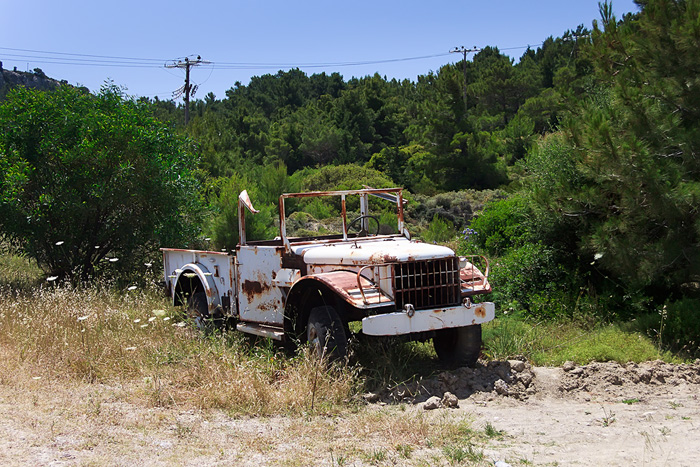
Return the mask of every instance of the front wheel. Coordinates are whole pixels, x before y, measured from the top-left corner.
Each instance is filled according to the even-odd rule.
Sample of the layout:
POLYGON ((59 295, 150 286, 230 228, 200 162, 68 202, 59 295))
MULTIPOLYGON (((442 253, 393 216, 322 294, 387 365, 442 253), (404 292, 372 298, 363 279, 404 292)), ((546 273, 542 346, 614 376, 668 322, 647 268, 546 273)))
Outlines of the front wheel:
POLYGON ((476 364, 481 350, 482 339, 481 324, 462 327, 437 330, 433 340, 433 344, 436 352, 440 360, 451 365, 467 366, 472 367, 476 364))
POLYGON ((311 346, 315 354, 321 358, 327 358, 333 361, 345 358, 347 353, 347 337, 343 323, 334 308, 329 306, 314 307, 310 312, 307 327, 307 340, 311 346))

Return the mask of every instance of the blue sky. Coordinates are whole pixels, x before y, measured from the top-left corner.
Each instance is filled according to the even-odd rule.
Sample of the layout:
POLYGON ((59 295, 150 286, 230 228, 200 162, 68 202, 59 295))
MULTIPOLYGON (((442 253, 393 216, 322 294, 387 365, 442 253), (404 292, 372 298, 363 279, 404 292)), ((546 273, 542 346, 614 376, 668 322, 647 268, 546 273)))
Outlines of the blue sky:
MULTIPOLYGON (((332 0, 210 1, 123 0, 119 2, 83 1, 30 1, 0 0, 0 58, 5 69, 32 70, 38 67, 51 77, 86 86, 95 92, 108 78, 127 89, 129 94, 167 99, 184 83, 184 71, 164 68, 166 62, 195 54, 210 62, 192 70, 192 82, 199 85, 196 98, 211 92, 221 99, 237 80, 246 85, 251 77, 297 66, 309 74, 321 72, 340 72, 346 79, 378 73, 389 78, 410 79, 460 59, 461 55, 447 53, 455 47, 496 46, 517 60, 529 44, 534 48, 549 36, 557 37, 581 24, 590 28, 593 20, 599 18, 598 0, 413 1, 370 1, 336 2, 332 0)), ((617 16, 638 10, 633 0, 613 0, 613 10, 617 16)))

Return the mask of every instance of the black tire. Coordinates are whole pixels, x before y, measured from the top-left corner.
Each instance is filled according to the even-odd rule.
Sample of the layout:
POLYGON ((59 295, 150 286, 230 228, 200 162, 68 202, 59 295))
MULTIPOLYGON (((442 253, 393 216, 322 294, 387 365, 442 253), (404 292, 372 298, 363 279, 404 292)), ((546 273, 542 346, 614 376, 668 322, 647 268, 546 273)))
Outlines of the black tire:
POLYGON ((473 367, 476 363, 480 354, 482 342, 482 337, 481 324, 462 327, 446 329, 436 331, 436 334, 433 339, 433 344, 439 359, 444 362, 451 365, 466 366, 473 367))
POLYGON ((347 354, 347 336, 345 332, 344 325, 338 314, 333 307, 327 306, 314 307, 310 312, 307 327, 307 340, 316 354, 321 358, 327 358, 332 361, 340 360, 345 358, 347 354))
POLYGON ((187 315, 194 323, 196 327, 203 331, 211 331, 216 327, 214 321, 210 315, 208 308, 207 298, 205 292, 197 292, 192 295, 188 301, 187 308, 187 315))

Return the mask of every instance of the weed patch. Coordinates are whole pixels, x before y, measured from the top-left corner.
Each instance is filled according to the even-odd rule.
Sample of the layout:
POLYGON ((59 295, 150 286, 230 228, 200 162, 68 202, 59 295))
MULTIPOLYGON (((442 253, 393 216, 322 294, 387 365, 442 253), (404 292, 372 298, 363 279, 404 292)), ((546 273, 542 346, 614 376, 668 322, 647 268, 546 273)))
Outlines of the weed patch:
POLYGON ((201 408, 221 408, 236 414, 319 413, 337 412, 352 406, 359 384, 357 369, 334 365, 317 372, 319 362, 304 348, 291 358, 272 346, 249 347, 240 334, 217 333, 205 336, 184 323, 178 310, 168 306, 154 289, 117 294, 107 287, 76 288, 62 285, 54 287, 43 287, 26 294, 9 288, 0 290, 0 379, 4 382, 19 384, 32 377, 48 381, 80 381, 88 383, 122 384, 140 381, 130 396, 157 407, 183 403, 201 408))

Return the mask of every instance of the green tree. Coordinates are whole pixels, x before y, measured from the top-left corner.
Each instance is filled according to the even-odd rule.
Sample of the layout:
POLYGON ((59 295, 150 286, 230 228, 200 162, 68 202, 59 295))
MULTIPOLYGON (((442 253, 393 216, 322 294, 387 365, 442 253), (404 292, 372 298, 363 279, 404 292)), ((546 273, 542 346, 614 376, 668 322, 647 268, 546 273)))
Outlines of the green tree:
POLYGON ((145 258, 154 259, 158 246, 186 246, 187 240, 195 238, 199 198, 199 189, 195 177, 196 159, 189 150, 187 141, 175 136, 168 128, 151 117, 148 106, 128 98, 115 85, 105 85, 97 96, 65 85, 53 92, 41 92, 19 88, 11 92, 0 107, 0 226, 5 234, 22 241, 28 253, 50 273, 85 278, 100 272, 106 263, 113 270, 129 271, 145 258), (109 256, 116 262, 105 263, 109 256))
POLYGON ((540 207, 561 220, 557 224, 575 232, 581 266, 592 264, 598 276, 609 278, 628 292, 641 291, 660 300, 688 291, 700 273, 700 216, 697 207, 700 201, 700 87, 697 77, 700 61, 697 49, 700 44, 700 1, 646 0, 637 3, 644 9, 637 15, 629 15, 620 22, 612 15, 610 4, 601 5, 602 25, 594 24, 592 46, 587 53, 595 67, 597 86, 562 124, 563 139, 549 139, 527 162, 532 179, 530 186, 540 207))
POLYGON ((216 180, 216 193, 213 198, 212 205, 215 212, 209 228, 211 232, 213 243, 217 249, 234 250, 239 241, 238 196, 243 190, 247 190, 254 207, 260 211, 256 214, 246 213, 245 226, 247 240, 259 240, 272 238, 278 231, 274 222, 277 204, 262 204, 264 196, 261 196, 257 185, 243 174, 235 174, 228 178, 216 180))

